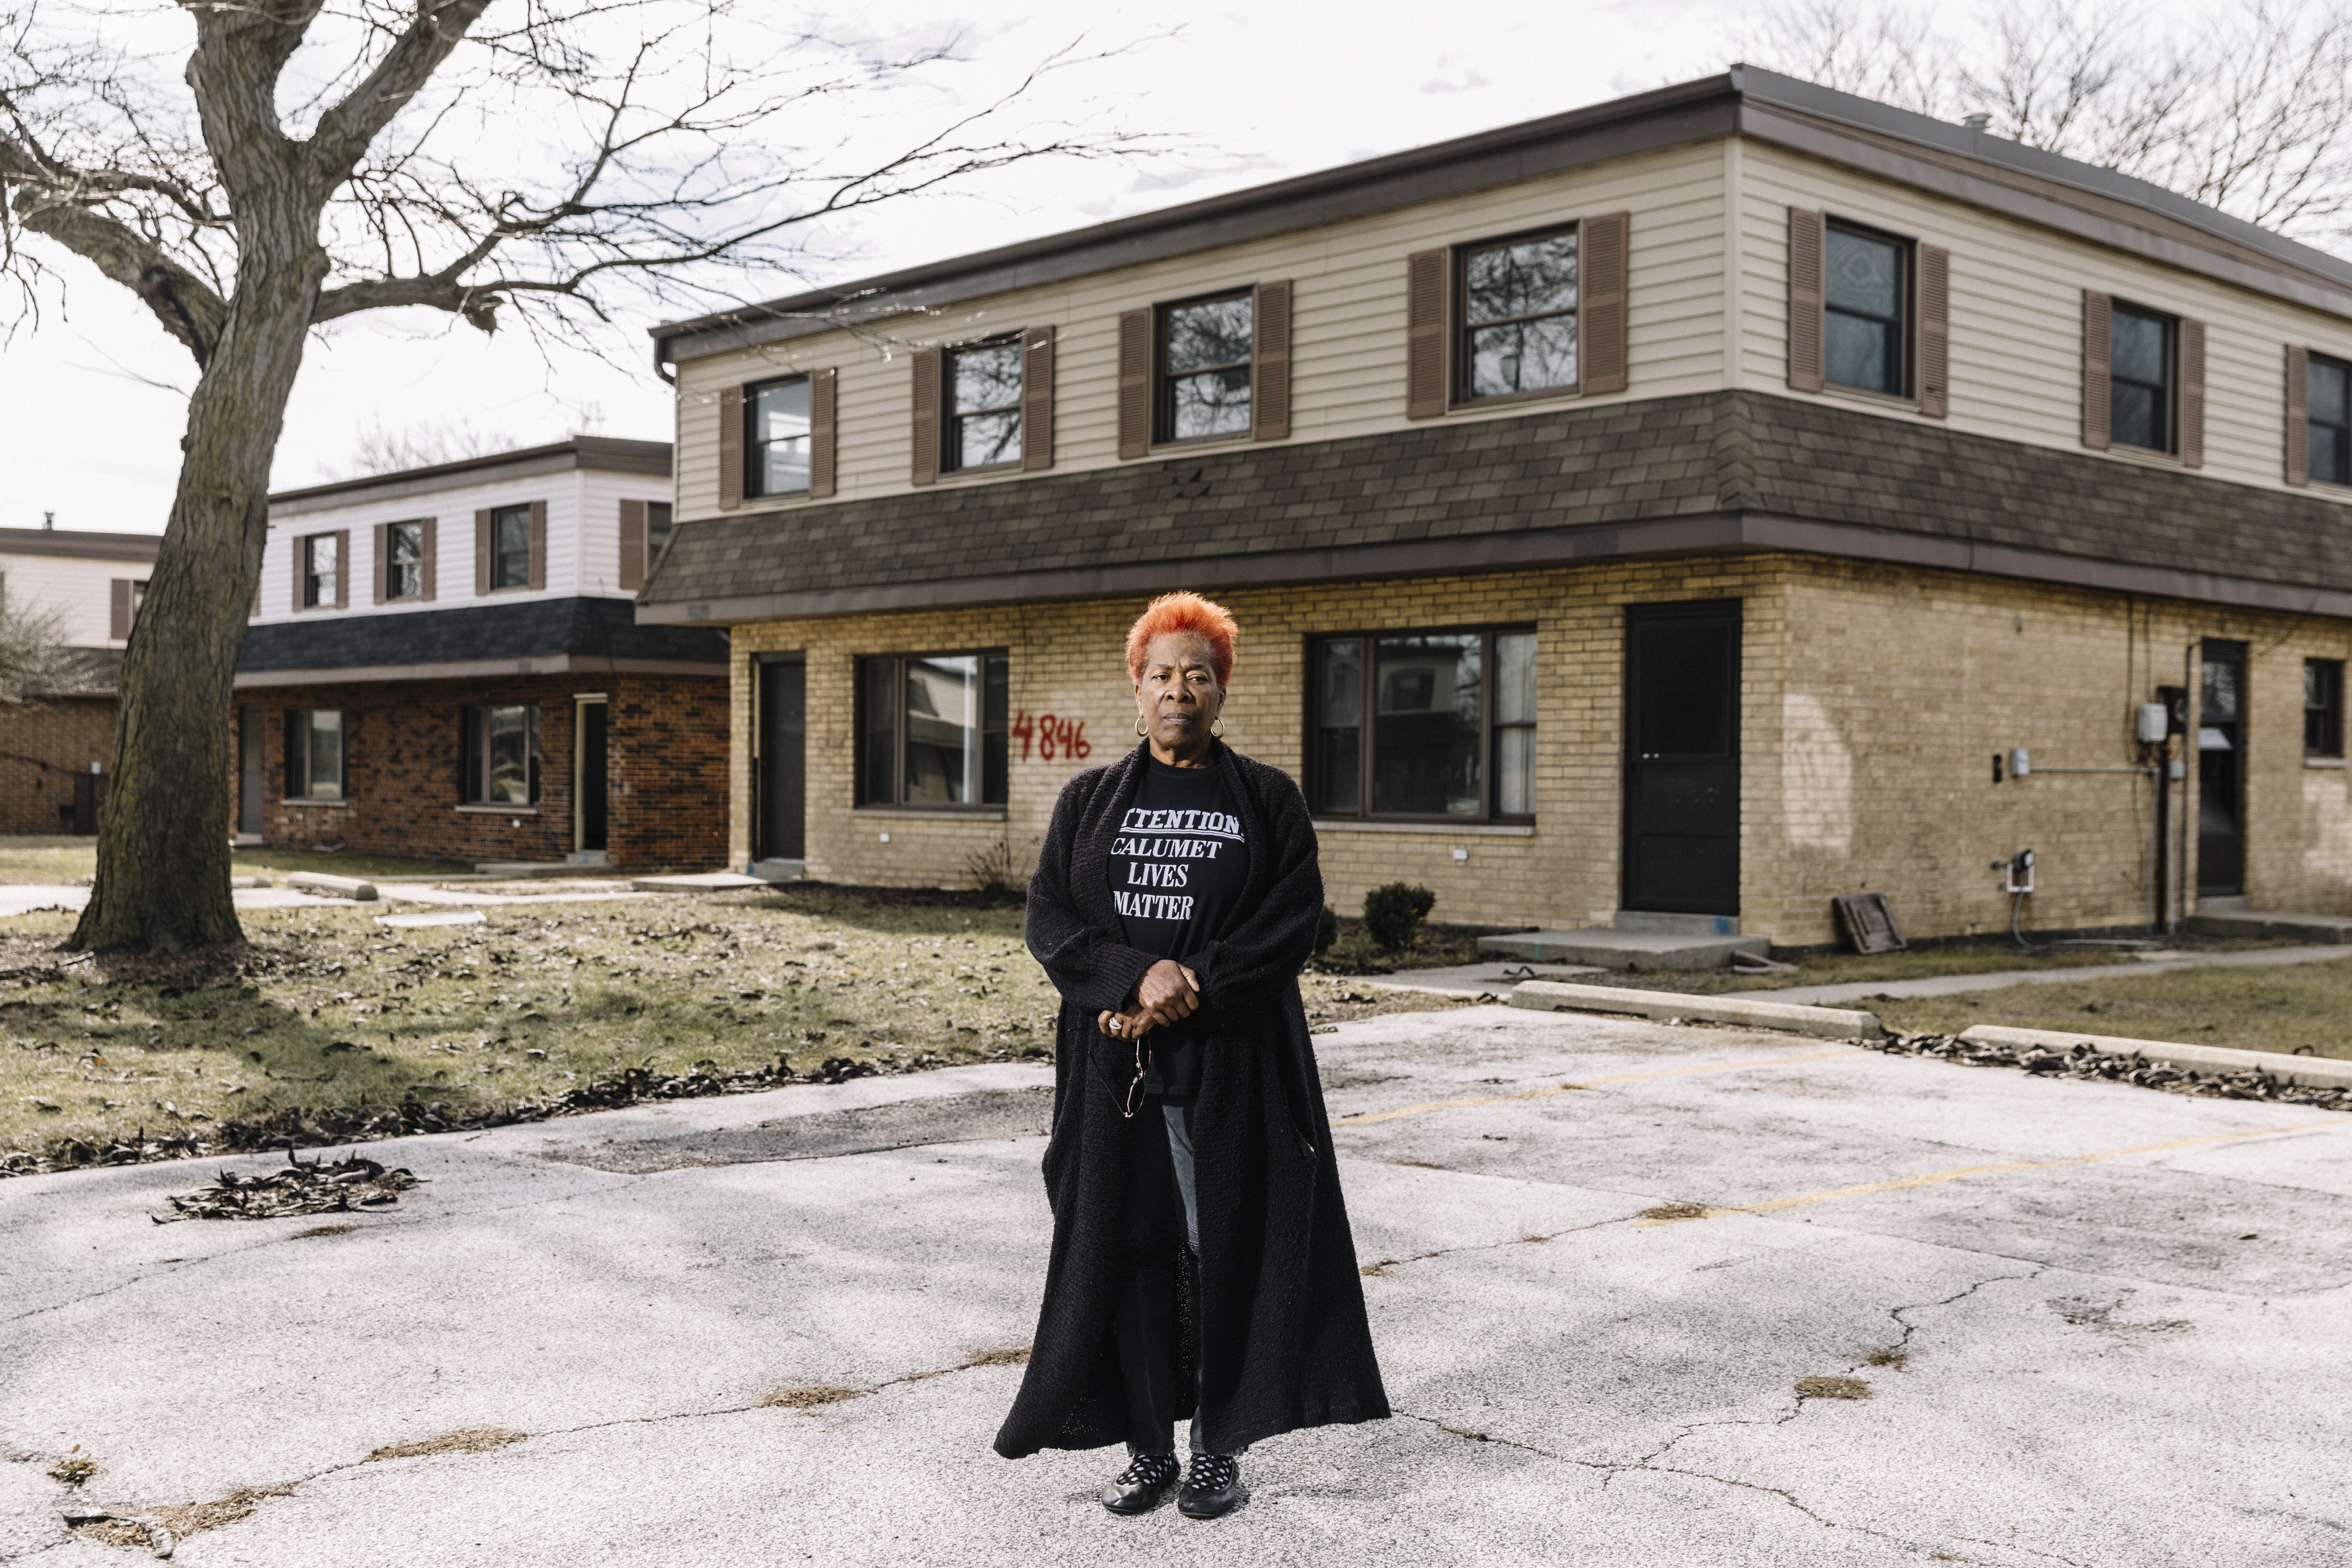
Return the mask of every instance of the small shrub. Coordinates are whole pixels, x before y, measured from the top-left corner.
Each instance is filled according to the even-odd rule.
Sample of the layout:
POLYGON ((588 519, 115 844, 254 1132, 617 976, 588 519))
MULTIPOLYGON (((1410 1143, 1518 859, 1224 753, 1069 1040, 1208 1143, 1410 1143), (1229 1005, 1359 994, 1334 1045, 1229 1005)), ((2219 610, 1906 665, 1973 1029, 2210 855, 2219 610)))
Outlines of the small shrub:
POLYGON ((1328 952, 1339 935, 1339 922, 1336 909, 1327 902, 1320 911, 1314 951, 1316 957, 1320 958, 1328 952))
POLYGON ((1435 895, 1424 887, 1394 881, 1371 889, 1365 897, 1363 920, 1365 930, 1383 949, 1399 950, 1411 945, 1417 936, 1423 921, 1434 906, 1435 895))

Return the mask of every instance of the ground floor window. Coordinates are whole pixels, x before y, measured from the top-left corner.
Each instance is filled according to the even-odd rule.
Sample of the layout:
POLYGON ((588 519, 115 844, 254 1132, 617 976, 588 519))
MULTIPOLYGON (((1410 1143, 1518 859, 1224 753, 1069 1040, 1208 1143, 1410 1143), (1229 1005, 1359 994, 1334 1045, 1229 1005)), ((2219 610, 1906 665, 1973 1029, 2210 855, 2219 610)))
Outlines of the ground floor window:
POLYGON ((870 657, 857 660, 858 748, 856 805, 961 807, 1003 805, 1007 801, 1008 657, 1003 652, 976 652, 870 657))
POLYGON ((2309 758, 2339 759, 2344 756, 2343 731, 2344 661, 2309 658, 2305 665, 2305 752, 2309 758))
POLYGON ((462 710, 461 803, 521 806, 538 800, 541 763, 540 713, 537 707, 525 705, 479 705, 462 710))
POLYGON ((287 798, 339 800, 345 795, 345 715, 338 710, 290 710, 287 716, 287 798))
POLYGON ((1440 818, 1461 820, 1528 818, 1535 813, 1536 635, 1528 628, 1351 634, 1318 638, 1312 648, 1310 798, 1318 816, 1440 818))

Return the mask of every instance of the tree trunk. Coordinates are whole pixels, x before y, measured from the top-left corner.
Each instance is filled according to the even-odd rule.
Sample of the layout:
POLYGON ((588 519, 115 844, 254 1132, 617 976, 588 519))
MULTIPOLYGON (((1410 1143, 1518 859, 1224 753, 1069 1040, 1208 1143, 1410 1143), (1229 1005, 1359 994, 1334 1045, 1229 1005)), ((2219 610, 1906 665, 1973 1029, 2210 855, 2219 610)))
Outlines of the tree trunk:
POLYGON ((173 950, 242 940, 228 886, 231 816, 229 726, 233 682, 266 539, 269 473, 325 265, 314 232, 289 222, 289 244, 269 247, 247 227, 228 321, 192 398, 173 511, 124 657, 110 786, 101 815, 94 888, 68 948, 173 950))

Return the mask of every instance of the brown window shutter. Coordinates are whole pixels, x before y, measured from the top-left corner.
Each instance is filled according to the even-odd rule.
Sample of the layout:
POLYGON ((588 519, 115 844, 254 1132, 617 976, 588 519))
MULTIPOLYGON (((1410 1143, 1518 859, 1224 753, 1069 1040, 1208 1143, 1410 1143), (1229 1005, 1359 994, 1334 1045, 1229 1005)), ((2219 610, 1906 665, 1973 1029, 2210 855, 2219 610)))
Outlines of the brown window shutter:
POLYGON ((491 514, 487 509, 475 511, 475 591, 477 597, 485 595, 489 592, 491 542, 491 514))
POLYGON ((1941 419, 1948 415, 1948 251, 1943 247, 1923 245, 1918 247, 1919 378, 1918 394, 1919 411, 1926 416, 1941 419))
POLYGON ((1151 378, 1153 353, 1153 310, 1145 309, 1122 312, 1118 321, 1118 456, 1124 460, 1147 456, 1151 441, 1151 378))
POLYGON ((646 574, 647 505, 644 500, 623 499, 618 503, 619 557, 617 586, 633 591, 643 587, 646 574))
POLYGON ((1789 208, 1787 382, 1792 390, 1819 393, 1824 385, 1825 216, 1821 211, 1793 207, 1789 208))
POLYGON ((125 641, 130 637, 132 619, 132 580, 116 579, 110 581, 110 640, 125 641))
POLYGON ((2083 296, 2084 321, 2083 340, 2082 440, 2084 447, 2105 450, 2111 444, 2111 298, 2104 293, 2085 289, 2083 296))
POLYGON ((1258 284, 1254 289, 1252 364, 1253 440, 1286 439, 1290 433, 1291 380, 1292 284, 1286 280, 1258 284))
POLYGON ((912 356, 911 456, 911 482, 917 485, 931 485, 937 479, 941 453, 941 404, 943 390, 944 356, 939 349, 919 349, 912 356))
POLYGON ((1050 325, 1027 329, 1023 337, 1024 357, 1022 406, 1022 467, 1025 471, 1050 468, 1053 463, 1056 328, 1050 325))
POLYGON ((546 584, 548 507, 544 500, 530 501, 528 587, 532 590, 543 590, 546 584))
POLYGON ((420 598, 427 603, 435 600, 436 594, 436 544, 437 519, 429 518, 420 521, 420 598))
POLYGON ((379 605, 385 603, 390 569, 389 544, 390 524, 380 523, 373 526, 373 553, 372 557, 373 603, 379 605))
POLYGON ((292 578, 291 608, 298 613, 305 608, 305 585, 310 562, 310 541, 308 535, 292 539, 292 578))
POLYGON ((1450 251, 1441 248, 1411 254, 1407 259, 1407 418, 1417 419, 1442 416, 1448 405, 1447 363, 1448 353, 1447 278, 1450 251))
POLYGON ((836 412, 837 370, 827 368, 811 372, 809 378, 810 439, 809 493, 812 498, 830 497, 836 489, 836 412))
POLYGON ((348 529, 336 531, 334 534, 336 544, 336 584, 334 607, 340 609, 348 607, 350 582, 352 572, 351 533, 348 529))
POLYGON ((2284 482, 2292 487, 2309 485, 2309 353, 2306 347, 2290 344, 2285 349, 2284 423, 2284 482))
POLYGON ((744 500, 746 412, 744 389, 740 384, 722 388, 719 395, 718 505, 723 509, 740 508, 744 500))
POLYGON ((1622 392, 1628 385, 1628 293, 1630 213, 1615 213, 1582 220, 1579 227, 1580 391, 1588 394, 1622 392))
POLYGON ((2202 468, 2204 455, 2206 323, 2185 318, 2179 322, 2179 454, 2185 468, 2202 468))

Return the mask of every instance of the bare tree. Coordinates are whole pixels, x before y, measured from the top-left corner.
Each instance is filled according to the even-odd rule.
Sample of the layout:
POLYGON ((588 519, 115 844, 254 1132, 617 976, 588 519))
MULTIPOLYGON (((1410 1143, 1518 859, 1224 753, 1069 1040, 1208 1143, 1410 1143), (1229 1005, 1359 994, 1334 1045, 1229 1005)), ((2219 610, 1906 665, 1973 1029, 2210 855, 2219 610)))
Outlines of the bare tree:
POLYGON ((333 479, 349 479, 392 473, 490 455, 527 444, 505 432, 476 425, 470 414, 459 414, 390 430, 380 423, 363 426, 356 433, 347 461, 329 471, 333 479))
POLYGON ((1944 119, 1985 111, 1990 132, 2129 174, 2315 245, 2341 245, 2352 233, 2352 15, 2326 0, 2242 0, 2231 12, 2177 12, 2171 20, 2110 0, 2011 1, 1931 22, 1920 9, 1863 0, 1785 0, 1766 9, 1744 47, 1757 64, 1944 119))
POLYGON ((488 332, 509 319, 584 341, 618 312, 731 303, 744 270, 792 269, 813 224, 1037 156, 1118 154, 1139 144, 1118 132, 1014 121, 1021 87, 971 113, 933 110, 931 129, 897 143, 873 97, 954 58, 954 40, 902 49, 782 31, 756 0, 18 0, 0 16, 0 274, 17 283, 21 322, 37 321, 56 258, 70 254, 132 292, 197 363, 176 495, 124 667, 111 786, 101 822, 96 884, 73 945, 169 949, 238 939, 227 883, 229 691, 264 547, 268 473, 306 342, 319 328, 362 311, 410 307, 437 310, 488 332))
POLYGON ((87 650, 67 647, 62 618, 53 607, 34 605, 0 588, 0 708, 19 708, 43 696, 89 689, 102 679, 102 671, 91 669, 87 650))

